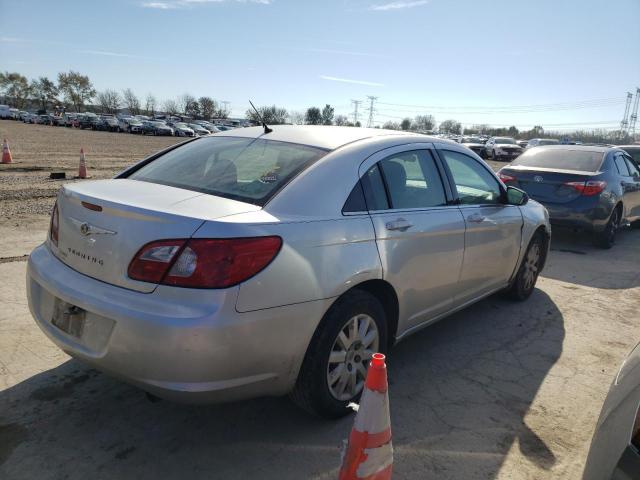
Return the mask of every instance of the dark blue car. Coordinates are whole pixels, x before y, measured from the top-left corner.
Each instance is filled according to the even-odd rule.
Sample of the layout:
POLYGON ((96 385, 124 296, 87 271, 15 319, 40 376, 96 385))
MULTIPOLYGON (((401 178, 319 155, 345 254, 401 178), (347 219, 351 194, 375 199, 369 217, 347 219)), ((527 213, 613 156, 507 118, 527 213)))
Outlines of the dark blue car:
POLYGON ((584 230, 593 233, 595 244, 603 248, 611 248, 615 241, 616 230, 621 226, 640 221, 640 171, 637 164, 627 152, 619 148, 596 146, 559 145, 536 147, 528 150, 511 163, 500 170, 499 175, 503 182, 526 191, 529 196, 547 207, 552 225, 584 230))

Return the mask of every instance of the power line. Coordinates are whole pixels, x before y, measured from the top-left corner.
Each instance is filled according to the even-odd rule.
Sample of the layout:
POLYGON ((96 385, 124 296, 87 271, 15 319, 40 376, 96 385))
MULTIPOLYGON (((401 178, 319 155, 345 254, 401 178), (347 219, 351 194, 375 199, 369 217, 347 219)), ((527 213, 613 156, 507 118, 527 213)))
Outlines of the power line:
POLYGON ((369 112, 368 126, 370 129, 373 125, 374 121, 374 115, 375 111, 374 107, 374 103, 378 98, 379 97, 371 96, 367 96, 367 98, 370 102, 370 106, 368 110, 369 112))
POLYGON ((386 105, 394 107, 404 107, 396 110, 428 110, 441 111, 461 114, 464 113, 486 112, 507 113, 527 113, 537 111, 547 111, 566 110, 588 108, 596 108, 600 107, 618 105, 625 101, 620 97, 611 97, 606 98, 546 104, 517 105, 511 106, 463 106, 451 107, 439 105, 427 105, 405 104, 386 102, 378 102, 379 105, 386 105))

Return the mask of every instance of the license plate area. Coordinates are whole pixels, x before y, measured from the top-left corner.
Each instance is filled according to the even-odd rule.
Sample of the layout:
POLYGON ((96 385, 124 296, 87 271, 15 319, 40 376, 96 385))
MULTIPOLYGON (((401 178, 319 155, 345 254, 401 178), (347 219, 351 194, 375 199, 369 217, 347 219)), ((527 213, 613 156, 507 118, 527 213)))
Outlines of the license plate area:
POLYGON ((78 307, 58 299, 56 299, 54 303, 54 309, 51 323, 59 329, 69 335, 77 338, 81 338, 84 330, 86 315, 86 311, 78 307))

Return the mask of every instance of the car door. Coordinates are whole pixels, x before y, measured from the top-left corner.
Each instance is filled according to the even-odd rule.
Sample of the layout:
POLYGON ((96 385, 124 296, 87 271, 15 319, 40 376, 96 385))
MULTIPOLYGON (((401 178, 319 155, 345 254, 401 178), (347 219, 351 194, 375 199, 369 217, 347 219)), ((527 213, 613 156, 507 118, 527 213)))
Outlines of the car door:
POLYGON ((452 204, 452 195, 443 170, 432 149, 432 144, 419 143, 387 149, 370 157, 360 166, 360 175, 368 210, 374 226, 384 277, 394 288, 398 296, 400 312, 398 330, 399 335, 449 310, 455 294, 462 265, 464 242, 464 221, 458 208, 452 204))
POLYGON ((455 193, 458 205, 465 221, 465 249, 463 265, 457 294, 454 299, 454 306, 459 306, 507 285, 514 271, 520 254, 523 219, 519 207, 505 204, 506 198, 504 188, 486 164, 462 152, 453 149, 445 144, 437 148, 452 183, 452 189, 455 193))
POLYGON ((627 198, 628 209, 630 220, 635 220, 640 219, 640 171, 630 156, 623 154, 625 160, 630 174, 628 181, 628 190, 626 194, 627 198))

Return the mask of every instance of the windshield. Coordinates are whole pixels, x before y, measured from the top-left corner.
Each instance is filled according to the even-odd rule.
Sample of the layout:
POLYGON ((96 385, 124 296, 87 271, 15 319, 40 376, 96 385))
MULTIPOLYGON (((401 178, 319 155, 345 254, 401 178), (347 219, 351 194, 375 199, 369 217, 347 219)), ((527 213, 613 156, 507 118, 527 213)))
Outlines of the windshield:
POLYGON ((201 137, 201 139, 188 143, 165 154, 139 169, 127 178, 167 185, 210 194, 263 206, 282 186, 325 154, 325 150, 302 145, 259 139, 228 137, 201 137))
POLYGON ((177 123, 173 126, 175 126, 175 128, 190 128, 186 125, 188 124, 182 123, 177 123))
POLYGON ((495 138, 495 143, 498 144, 514 144, 516 143, 514 139, 513 138, 509 138, 499 137, 497 138, 495 138))
POLYGON ((534 148, 526 151, 511 163, 515 165, 540 168, 594 172, 598 171, 602 163, 604 153, 595 151, 583 150, 551 149, 546 149, 534 148))
POLYGON ((158 127, 163 127, 167 125, 162 122, 148 122, 152 125, 158 127))
POLYGON ((462 139, 461 143, 484 143, 481 139, 472 137, 468 137, 462 139))
POLYGON ((545 145, 554 145, 559 144, 559 140, 555 139, 541 139, 543 140, 539 140, 538 145, 542 146, 545 145))

